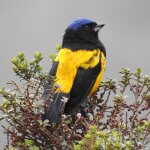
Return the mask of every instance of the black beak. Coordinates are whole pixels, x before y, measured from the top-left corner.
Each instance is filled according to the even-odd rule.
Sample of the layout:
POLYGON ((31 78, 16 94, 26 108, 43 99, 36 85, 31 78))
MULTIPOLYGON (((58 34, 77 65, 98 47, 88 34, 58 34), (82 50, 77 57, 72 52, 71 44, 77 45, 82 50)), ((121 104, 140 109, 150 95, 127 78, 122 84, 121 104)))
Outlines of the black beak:
POLYGON ((102 24, 98 25, 94 28, 95 32, 97 32, 102 29, 105 25, 106 24, 102 24))

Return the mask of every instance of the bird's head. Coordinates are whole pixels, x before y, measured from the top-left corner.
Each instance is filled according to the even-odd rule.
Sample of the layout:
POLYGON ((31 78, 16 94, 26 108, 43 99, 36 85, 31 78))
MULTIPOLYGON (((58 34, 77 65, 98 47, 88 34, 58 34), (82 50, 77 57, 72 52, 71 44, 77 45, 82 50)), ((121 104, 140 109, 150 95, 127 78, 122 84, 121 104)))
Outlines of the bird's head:
POLYGON ((73 39, 77 39, 86 41, 90 42, 94 42, 94 43, 98 41, 98 34, 99 30, 103 28, 104 24, 98 24, 95 22, 88 19, 78 19, 74 21, 67 27, 67 28, 64 35, 64 38, 73 39))

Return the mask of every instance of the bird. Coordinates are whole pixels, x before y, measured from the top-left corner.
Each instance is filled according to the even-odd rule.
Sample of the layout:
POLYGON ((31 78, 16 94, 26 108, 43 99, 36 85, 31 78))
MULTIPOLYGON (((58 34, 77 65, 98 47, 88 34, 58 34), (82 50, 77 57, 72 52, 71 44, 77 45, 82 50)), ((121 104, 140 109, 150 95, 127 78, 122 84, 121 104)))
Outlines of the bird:
POLYGON ((106 50, 103 44, 99 38, 99 31, 103 28, 105 24, 99 24, 94 21, 90 19, 83 18, 81 19, 77 19, 70 23, 68 27, 67 27, 63 36, 61 48, 58 53, 53 63, 49 73, 49 77, 46 82, 44 88, 42 98, 47 101, 50 101, 44 115, 43 116, 44 120, 48 119, 51 123, 60 123, 62 114, 68 115, 72 115, 76 113, 81 105, 87 97, 92 95, 96 91, 100 84, 103 75, 105 70, 106 62, 106 50))

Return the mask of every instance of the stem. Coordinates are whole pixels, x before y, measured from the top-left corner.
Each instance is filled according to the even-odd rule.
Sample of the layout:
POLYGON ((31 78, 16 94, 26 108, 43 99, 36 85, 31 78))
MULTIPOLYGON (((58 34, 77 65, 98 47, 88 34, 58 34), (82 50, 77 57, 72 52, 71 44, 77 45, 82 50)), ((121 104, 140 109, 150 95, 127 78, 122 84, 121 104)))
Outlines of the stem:
POLYGON ((135 99, 136 103, 137 101, 137 95, 134 90, 134 89, 131 84, 129 80, 129 86, 134 95, 135 99))
POLYGON ((126 111, 126 130, 128 127, 128 113, 126 111))

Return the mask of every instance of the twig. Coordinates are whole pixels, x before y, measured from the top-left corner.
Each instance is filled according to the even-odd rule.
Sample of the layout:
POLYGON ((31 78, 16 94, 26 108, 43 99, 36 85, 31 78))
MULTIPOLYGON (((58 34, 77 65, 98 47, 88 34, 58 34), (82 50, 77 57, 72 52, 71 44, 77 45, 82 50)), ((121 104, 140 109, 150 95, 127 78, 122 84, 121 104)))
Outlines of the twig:
POLYGON ((128 127, 128 113, 126 111, 126 130, 128 127))

